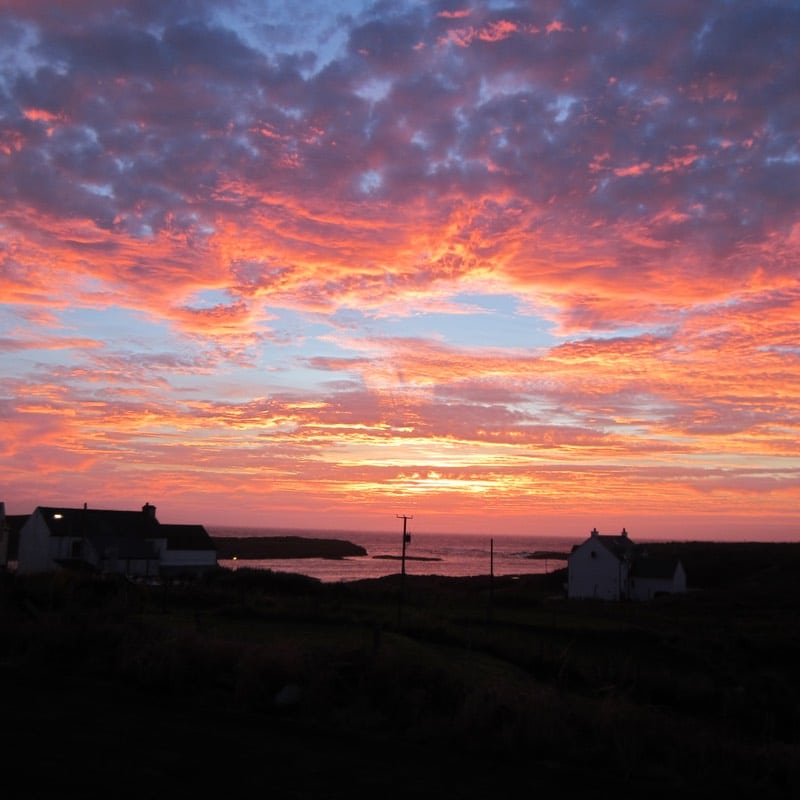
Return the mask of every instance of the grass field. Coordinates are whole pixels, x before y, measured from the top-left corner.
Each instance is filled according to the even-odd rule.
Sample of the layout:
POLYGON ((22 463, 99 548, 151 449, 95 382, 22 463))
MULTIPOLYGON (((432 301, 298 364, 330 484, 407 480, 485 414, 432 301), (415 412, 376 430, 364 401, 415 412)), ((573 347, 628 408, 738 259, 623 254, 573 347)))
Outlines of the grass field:
POLYGON ((381 792, 461 798, 558 792, 562 796, 714 796, 774 798, 800 797, 800 545, 678 545, 693 591, 647 603, 567 602, 563 597, 564 571, 512 579, 389 578, 345 584, 323 584, 298 576, 251 570, 221 571, 191 586, 155 587, 64 574, 30 577, 4 575, 0 589, 0 677, 3 687, 3 745, 6 777, 19 775, 28 795, 112 793, 114 797, 159 797, 224 791, 238 797, 267 791, 278 797, 359 797, 381 792))

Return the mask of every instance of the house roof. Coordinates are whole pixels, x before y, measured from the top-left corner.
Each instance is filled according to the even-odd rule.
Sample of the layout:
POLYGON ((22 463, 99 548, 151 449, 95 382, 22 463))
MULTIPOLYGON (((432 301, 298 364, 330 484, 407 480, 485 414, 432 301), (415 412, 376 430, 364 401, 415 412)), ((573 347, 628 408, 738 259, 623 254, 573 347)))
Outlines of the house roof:
POLYGON ((39 511, 53 536, 81 537, 86 540, 96 553, 102 558, 158 560, 159 555, 151 539, 159 537, 160 526, 155 516, 145 511, 126 511, 82 508, 38 507, 39 511))
POLYGON ((85 537, 99 551, 103 551, 112 539, 120 549, 120 557, 136 558, 157 557, 151 546, 143 540, 166 539, 169 550, 216 550, 213 540, 201 524, 161 524, 154 516, 144 511, 125 511, 84 508, 38 507, 40 512, 53 536, 85 537))
MULTIPOLYGON (((216 550, 213 540, 201 524, 162 524, 151 514, 143 511, 110 510, 86 508, 38 507, 39 511, 53 536, 80 536, 99 544, 101 540, 112 538, 116 541, 140 542, 145 539, 166 539, 168 550, 216 550)), ((137 548, 131 543, 131 552, 137 548)), ((145 552, 138 547, 139 552, 145 552)))
POLYGON ((626 534, 618 535, 603 535, 599 534, 590 538, 590 541, 596 541, 600 543, 619 558, 623 557, 630 554, 634 551, 635 547, 626 534))
POLYGON ((18 534, 21 529, 30 516, 29 514, 22 514, 20 515, 5 515, 5 521, 8 529, 11 534, 18 534))
POLYGON ((43 507, 37 507, 52 536, 110 537, 119 538, 135 537, 140 538, 158 538, 159 523, 155 517, 143 511, 125 511, 82 508, 43 507))
POLYGON ((631 556, 636 547, 630 539, 624 529, 620 535, 609 535, 599 534, 595 528, 589 538, 580 544, 573 546, 572 552, 580 549, 589 544, 600 544, 620 560, 627 556, 631 556))
POLYGON ((166 536, 168 550, 210 550, 216 551, 216 547, 212 539, 203 526, 196 524, 160 524, 160 536, 166 536))

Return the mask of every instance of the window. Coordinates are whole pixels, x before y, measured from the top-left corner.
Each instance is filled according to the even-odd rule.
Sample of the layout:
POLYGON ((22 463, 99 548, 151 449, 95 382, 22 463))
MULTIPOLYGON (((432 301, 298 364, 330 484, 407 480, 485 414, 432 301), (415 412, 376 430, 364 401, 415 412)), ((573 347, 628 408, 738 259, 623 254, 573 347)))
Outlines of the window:
POLYGON ((79 539, 72 541, 71 546, 71 550, 70 554, 71 558, 82 558, 82 549, 83 542, 79 539))

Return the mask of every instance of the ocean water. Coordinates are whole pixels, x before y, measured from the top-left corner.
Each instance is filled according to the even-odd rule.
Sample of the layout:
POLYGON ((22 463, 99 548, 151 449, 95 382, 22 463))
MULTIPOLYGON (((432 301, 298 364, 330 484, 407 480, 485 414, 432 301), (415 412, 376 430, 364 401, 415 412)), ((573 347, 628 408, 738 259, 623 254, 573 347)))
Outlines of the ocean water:
MULTIPOLYGON (((493 574, 497 576, 539 574, 566 567, 566 557, 573 546, 583 540, 575 538, 507 535, 493 537, 476 534, 429 534, 411 532, 411 540, 406 546, 406 575, 439 575, 453 577, 465 577, 493 574), (537 551, 562 553, 562 558, 528 558, 537 551)), ((326 531, 304 531, 280 529, 262 529, 206 526, 213 537, 236 536, 298 536, 311 538, 342 539, 364 547, 368 551, 366 556, 338 559, 304 559, 220 560, 220 565, 231 569, 252 568, 303 574, 329 583, 382 577, 401 572, 402 532, 326 531)))

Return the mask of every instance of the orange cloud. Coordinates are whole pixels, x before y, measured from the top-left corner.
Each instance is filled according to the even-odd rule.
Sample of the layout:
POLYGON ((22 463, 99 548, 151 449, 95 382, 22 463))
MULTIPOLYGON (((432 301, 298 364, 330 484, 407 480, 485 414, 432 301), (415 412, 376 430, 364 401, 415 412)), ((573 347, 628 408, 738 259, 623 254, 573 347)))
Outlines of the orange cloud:
POLYGON ((581 514, 630 514, 659 527, 680 507, 698 531, 716 516, 789 525, 796 517, 800 404, 797 339, 797 158, 790 26, 774 25, 771 8, 712 15, 702 2, 654 26, 647 4, 621 3, 612 25, 593 5, 472 5, 444 11, 415 2, 345 17, 296 20, 276 10, 273 29, 255 29, 195 8, 180 25, 156 5, 132 13, 93 6, 92 14, 12 2, 0 70, 8 107, 0 134, 0 411, 0 454, 8 502, 81 502, 77 494, 127 506, 132 493, 164 501, 189 516, 235 506, 242 519, 352 519, 368 526, 391 506, 408 503, 443 527, 474 517, 523 530, 544 518, 561 527, 581 514))

